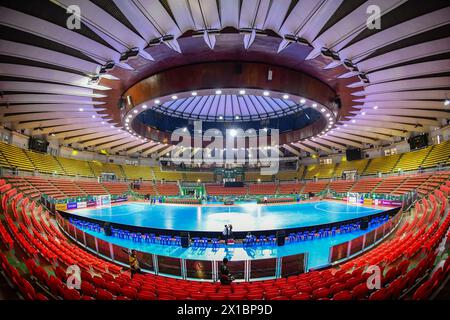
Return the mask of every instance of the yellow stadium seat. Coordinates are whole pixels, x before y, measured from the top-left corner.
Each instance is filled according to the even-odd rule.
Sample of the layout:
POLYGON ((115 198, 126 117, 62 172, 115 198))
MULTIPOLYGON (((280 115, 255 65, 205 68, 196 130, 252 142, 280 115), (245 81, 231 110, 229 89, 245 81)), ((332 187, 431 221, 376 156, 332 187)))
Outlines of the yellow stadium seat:
POLYGON ((433 147, 428 147, 420 150, 403 153, 400 159, 392 171, 396 172, 401 170, 404 171, 417 170, 429 153, 432 148, 433 147))
POLYGON ((445 164, 449 164, 450 158, 450 140, 449 140, 433 146, 430 153, 428 155, 425 159, 422 165, 425 168, 436 166, 440 163, 445 164))
POLYGON ((368 175, 369 174, 377 174, 378 172, 383 173, 390 173, 394 167, 400 157, 399 153, 395 155, 393 155, 382 157, 375 158, 371 159, 364 173, 364 174, 368 175))
POLYGON ((0 142, 0 151, 9 165, 8 167, 15 167, 20 170, 29 171, 34 171, 35 169, 33 164, 27 156, 24 150, 20 148, 13 145, 7 144, 3 142, 0 142))

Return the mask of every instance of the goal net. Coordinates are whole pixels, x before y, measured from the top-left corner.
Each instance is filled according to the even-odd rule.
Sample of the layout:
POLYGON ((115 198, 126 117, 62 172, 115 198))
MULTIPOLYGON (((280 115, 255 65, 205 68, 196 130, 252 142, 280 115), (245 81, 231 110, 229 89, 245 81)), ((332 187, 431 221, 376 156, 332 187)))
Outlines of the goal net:
POLYGON ((355 204, 360 202, 361 195, 359 193, 349 192, 347 194, 347 203, 355 204))

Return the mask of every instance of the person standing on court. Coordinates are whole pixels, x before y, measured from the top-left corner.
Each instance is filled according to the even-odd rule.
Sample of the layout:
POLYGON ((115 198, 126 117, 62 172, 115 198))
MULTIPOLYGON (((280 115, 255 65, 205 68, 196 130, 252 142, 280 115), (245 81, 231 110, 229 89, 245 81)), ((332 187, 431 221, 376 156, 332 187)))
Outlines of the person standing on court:
POLYGON ((224 225, 224 228, 223 233, 222 231, 225 241, 225 245, 229 244, 228 243, 228 238, 229 234, 228 225, 224 225))

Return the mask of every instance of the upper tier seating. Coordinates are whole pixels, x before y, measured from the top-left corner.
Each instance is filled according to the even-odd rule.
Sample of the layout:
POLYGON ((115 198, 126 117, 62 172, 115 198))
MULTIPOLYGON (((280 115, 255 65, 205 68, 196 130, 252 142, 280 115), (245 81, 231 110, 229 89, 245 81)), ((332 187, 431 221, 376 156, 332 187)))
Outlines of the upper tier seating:
POLYGON ((423 163, 422 162, 422 167, 426 168, 436 166, 440 163, 442 163, 449 164, 450 152, 450 140, 449 140, 433 146, 431 151, 425 159, 423 163))
POLYGON ((321 165, 317 164, 312 164, 307 166, 305 175, 305 179, 312 179, 316 177, 320 179, 327 179, 333 177, 334 171, 336 164, 325 164, 321 165))
POLYGON ((246 171, 245 174, 245 181, 251 182, 255 182, 259 181, 264 182, 269 182, 273 181, 273 176, 271 175, 263 175, 259 172, 261 171, 246 171))
POLYGON ((201 183, 205 182, 214 182, 214 173, 212 172, 189 172, 189 171, 183 173, 183 177, 182 181, 189 182, 197 182, 199 179, 201 183))
POLYGON ((207 194, 212 195, 243 195, 247 194, 247 188, 245 187, 225 187, 222 185, 207 184, 206 186, 205 184, 207 194))
POLYGON ((335 180, 337 181, 332 181, 328 187, 330 189, 338 193, 344 193, 348 192, 355 183, 355 181, 351 180, 335 180))
POLYGON ((281 168, 275 176, 275 179, 281 181, 289 181, 300 180, 303 174, 304 170, 304 166, 301 166, 299 171, 285 170, 281 170, 281 168))
POLYGON ((68 176, 73 176, 94 177, 94 174, 91 169, 88 162, 83 160, 79 160, 67 158, 61 158, 63 157, 57 158, 59 162, 68 176))
POLYGON ((118 179, 125 179, 125 177, 121 168, 120 165, 109 163, 104 163, 97 161, 91 161, 90 164, 95 176, 101 176, 102 173, 113 173, 116 177, 118 179))
POLYGON ((178 185, 174 183, 156 183, 155 186, 157 193, 162 196, 174 196, 179 195, 180 191, 178 185))
POLYGON ((153 176, 152 171, 150 167, 141 166, 123 165, 122 166, 122 167, 126 177, 131 180, 138 180, 140 179, 150 181, 154 179, 153 176))
POLYGON ((349 191, 353 192, 364 193, 368 193, 372 191, 383 179, 381 178, 365 178, 356 182, 353 186, 349 191))
POLYGON ((26 154, 24 150, 15 146, 1 142, 0 143, 0 152, 4 157, 7 161, 8 164, 7 167, 15 167, 20 170, 29 171, 34 171, 35 169, 33 163, 29 159, 26 154))
POLYGON ((25 150, 26 154, 39 172, 49 174, 57 174, 64 175, 65 172, 58 161, 52 156, 48 154, 41 153, 25 150))
POLYGON ((336 177, 342 177, 342 174, 346 171, 352 171, 356 170, 358 174, 362 174, 364 170, 368 163, 368 159, 361 159, 363 160, 344 161, 340 161, 342 162, 338 163, 334 173, 335 178, 336 177))
POLYGON ((155 179, 159 182, 163 180, 168 181, 182 181, 183 179, 183 174, 182 172, 174 171, 161 171, 160 167, 152 167, 152 169, 154 173, 155 179))
POLYGON ((391 172, 400 157, 399 153, 395 155, 393 155, 382 157, 375 158, 371 159, 364 173, 365 174, 377 174, 378 172, 383 173, 387 173, 391 172))
POLYGON ((9 168, 10 166, 2 151, 4 147, 3 144, 0 144, 0 167, 9 168))
POLYGON ((406 171, 413 170, 417 170, 418 167, 422 164, 424 160, 428 155, 432 147, 428 147, 420 150, 413 151, 405 153, 402 154, 400 159, 393 169, 394 173, 400 170, 406 171))
POLYGON ((248 187, 248 194, 253 195, 268 195, 275 194, 277 190, 277 185, 270 183, 264 183, 260 184, 250 184, 248 187))

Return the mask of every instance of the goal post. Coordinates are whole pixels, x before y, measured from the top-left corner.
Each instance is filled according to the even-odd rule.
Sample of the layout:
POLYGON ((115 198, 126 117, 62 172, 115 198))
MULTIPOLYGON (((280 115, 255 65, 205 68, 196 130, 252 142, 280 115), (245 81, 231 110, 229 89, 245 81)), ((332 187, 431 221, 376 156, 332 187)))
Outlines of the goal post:
POLYGON ((360 203, 360 199, 361 197, 360 193, 351 192, 347 192, 347 203, 354 204, 360 203))

